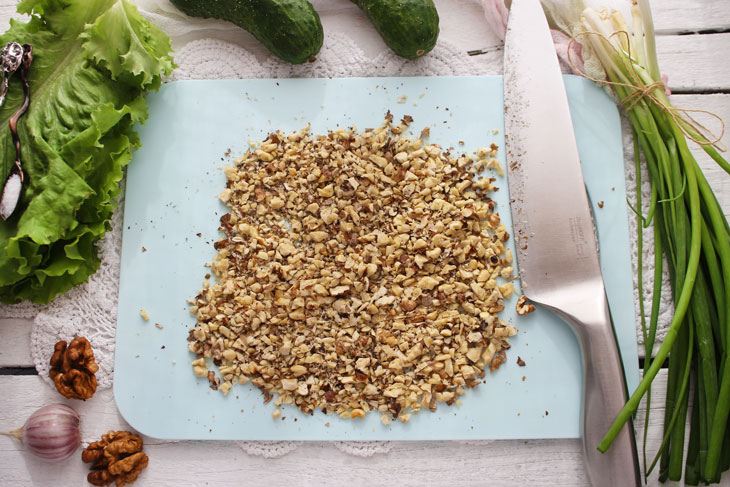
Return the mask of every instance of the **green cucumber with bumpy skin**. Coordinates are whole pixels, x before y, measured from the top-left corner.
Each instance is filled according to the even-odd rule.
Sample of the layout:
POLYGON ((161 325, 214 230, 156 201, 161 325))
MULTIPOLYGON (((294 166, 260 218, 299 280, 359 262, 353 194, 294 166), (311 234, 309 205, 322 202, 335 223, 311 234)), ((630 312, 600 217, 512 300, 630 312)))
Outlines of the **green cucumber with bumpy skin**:
POLYGON ((417 59, 432 50, 436 43, 439 32, 439 17, 435 6, 432 0, 351 0, 365 12, 385 42, 396 54, 409 59, 417 59))
POLYGON ((229 21, 249 32, 274 54, 283 60, 295 64, 313 60, 323 44, 323 29, 318 14, 308 0, 171 0, 174 5, 187 15, 194 17, 219 19, 229 21))

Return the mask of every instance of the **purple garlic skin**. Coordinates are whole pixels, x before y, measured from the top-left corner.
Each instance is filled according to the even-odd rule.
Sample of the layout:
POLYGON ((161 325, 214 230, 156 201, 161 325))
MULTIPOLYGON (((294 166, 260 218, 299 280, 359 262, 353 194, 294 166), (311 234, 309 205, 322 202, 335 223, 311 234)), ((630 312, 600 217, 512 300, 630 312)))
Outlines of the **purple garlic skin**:
POLYGON ((60 461, 65 459, 75 452, 81 442, 80 425, 80 416, 71 408, 62 404, 52 404, 40 408, 29 417, 22 429, 22 435, 21 439, 26 449, 38 457, 51 461, 60 461))

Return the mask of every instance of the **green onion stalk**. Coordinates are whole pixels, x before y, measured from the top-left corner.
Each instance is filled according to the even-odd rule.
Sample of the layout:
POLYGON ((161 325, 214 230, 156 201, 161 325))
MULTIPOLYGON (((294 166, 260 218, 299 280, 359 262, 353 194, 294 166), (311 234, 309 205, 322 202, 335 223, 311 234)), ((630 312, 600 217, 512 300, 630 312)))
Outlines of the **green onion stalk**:
POLYGON ((648 329, 643 302, 645 276, 639 276, 640 309, 645 348, 644 376, 597 448, 605 453, 625 423, 634 415, 660 369, 668 357, 668 376, 663 439, 655 458, 648 466, 644 449, 644 471, 647 476, 659 464, 661 481, 685 479, 688 485, 719 482, 721 472, 730 468, 730 434, 727 426, 730 409, 730 361, 727 356, 730 345, 730 313, 727 308, 730 298, 730 227, 715 195, 689 147, 696 142, 729 175, 730 165, 720 154, 718 140, 693 119, 690 112, 673 106, 665 92, 657 61, 652 19, 647 0, 638 0, 632 7, 632 30, 618 11, 584 9, 580 28, 572 33, 572 39, 597 57, 606 75, 600 82, 610 86, 623 107, 632 126, 635 147, 637 186, 635 209, 639 220, 637 237, 641 254, 645 229, 653 225, 655 265, 652 303, 648 329), (653 356, 661 292, 662 255, 667 264, 671 282, 674 313, 665 338, 653 356), (641 164, 646 168, 651 188, 650 202, 641 200, 641 164), (644 205, 649 208, 646 215, 639 213, 644 205), (686 435, 687 417, 690 411, 689 431, 686 435))

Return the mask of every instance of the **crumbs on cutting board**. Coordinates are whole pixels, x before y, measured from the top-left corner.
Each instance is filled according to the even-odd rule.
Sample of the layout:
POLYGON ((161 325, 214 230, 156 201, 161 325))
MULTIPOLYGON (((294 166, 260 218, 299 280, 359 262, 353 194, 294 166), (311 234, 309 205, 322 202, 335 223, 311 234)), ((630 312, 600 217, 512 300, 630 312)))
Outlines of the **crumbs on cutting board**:
POLYGON ((144 309, 140 309, 140 315, 144 321, 149 321, 150 318, 148 312, 144 309))

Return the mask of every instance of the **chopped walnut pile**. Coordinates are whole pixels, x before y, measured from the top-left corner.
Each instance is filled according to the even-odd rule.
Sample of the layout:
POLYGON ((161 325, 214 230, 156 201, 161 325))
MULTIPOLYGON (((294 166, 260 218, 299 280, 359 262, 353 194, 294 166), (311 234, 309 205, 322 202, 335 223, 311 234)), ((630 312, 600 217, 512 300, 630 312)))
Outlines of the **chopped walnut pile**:
POLYGON ((139 436, 127 431, 111 431, 103 435, 101 441, 93 442, 82 452, 82 460, 86 463, 92 463, 91 470, 87 477, 88 482, 97 486, 105 486, 114 482, 117 487, 133 483, 148 463, 148 457, 143 451, 143 441, 139 436))
POLYGON ((84 400, 92 397, 97 387, 97 381, 95 375, 99 368, 95 361, 94 354, 90 344, 85 337, 76 337, 67 345, 67 341, 60 341, 55 344, 54 352, 50 360, 50 377, 54 382, 59 393, 65 397, 84 400))
POLYGON ((495 147, 480 150, 476 156, 457 155, 405 135, 411 116, 396 124, 389 113, 382 128, 360 132, 341 129, 322 135, 310 135, 308 128, 292 134, 275 133, 225 170, 228 182, 220 197, 230 211, 220 219, 225 237, 214 245, 218 252, 211 266, 216 282, 206 282, 189 309, 198 319, 189 336, 189 349, 198 356, 192 363, 196 376, 208 378, 212 387, 227 394, 234 383, 251 383, 261 389, 267 402, 277 394, 276 405, 293 404, 308 414, 317 409, 356 419, 373 410, 404 421, 421 409, 435 410, 438 402, 452 403, 485 376, 485 368, 495 369, 504 362, 509 338, 517 331, 496 316, 513 292, 512 255, 504 246, 509 236, 487 193, 495 190, 494 179, 475 176, 488 167, 496 167, 495 147), (209 370, 211 358, 220 375, 209 370))

